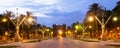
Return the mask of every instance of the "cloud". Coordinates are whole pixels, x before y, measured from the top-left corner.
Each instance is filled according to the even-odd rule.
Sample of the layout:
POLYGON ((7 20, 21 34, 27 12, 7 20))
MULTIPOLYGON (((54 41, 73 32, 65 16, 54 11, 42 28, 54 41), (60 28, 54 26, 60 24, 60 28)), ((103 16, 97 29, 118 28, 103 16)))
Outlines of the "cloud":
POLYGON ((56 3, 56 0, 36 0, 34 1, 32 0, 33 3, 45 5, 51 5, 56 3))
POLYGON ((43 13, 34 13, 33 15, 38 17, 47 18, 52 18, 52 16, 46 15, 43 13))
POLYGON ((9 0, 11 1, 5 0, 0 0, 0 6, 4 7, 8 7, 12 6, 10 7, 20 6, 24 6, 27 2, 27 0, 9 0))
MULTIPOLYGON (((85 16, 86 11, 88 10, 89 6, 90 5, 95 2, 100 3, 103 5, 104 5, 104 2, 106 5, 112 4, 113 2, 114 1, 110 0, 112 2, 110 2, 105 3, 104 1, 105 0, 93 0, 95 1, 87 0, 34 0, 36 1, 32 0, 9 0, 11 1, 5 0, 0 0, 0 13, 3 13, 3 11, 8 10, 13 11, 15 13, 17 12, 16 9, 17 8, 18 8, 18 13, 26 14, 24 13, 27 11, 29 11, 33 13, 33 16, 37 16, 39 18, 38 22, 45 24, 51 24, 55 23, 59 24, 63 23, 70 24, 73 22, 77 21, 81 21, 82 22, 85 16), (80 15, 83 14, 85 15, 80 15), (76 13, 73 13, 74 12, 76 13)), ((113 9, 113 5, 109 6, 110 9, 112 7, 113 9)), ((115 4, 115 1, 114 2, 115 4)))
POLYGON ((1 2, 0 5, 1 6, 18 6, 31 5, 51 5, 56 3, 56 0, 34 0, 36 1, 30 0, 9 0, 11 1, 5 0, 1 0, 3 1, 0 1, 1 2))
POLYGON ((67 26, 72 24, 73 23, 77 21, 82 22, 83 22, 84 17, 84 13, 79 10, 77 11, 72 12, 66 13, 68 12, 63 13, 59 13, 59 12, 47 14, 46 15, 54 16, 51 18, 46 19, 44 18, 39 18, 38 21, 40 23, 48 26, 52 26, 52 24, 58 24, 58 25, 62 24, 66 24, 67 26), (57 15, 56 16, 56 14, 57 14, 57 15))
POLYGON ((0 8, 0 13, 2 13, 6 11, 6 10, 11 11, 14 13, 25 14, 26 14, 26 11, 31 11, 29 12, 35 11, 30 8, 21 7, 0 7, 0 8), (16 9, 18 8, 18 10, 16 9))
POLYGON ((56 10, 57 10, 61 12, 62 12, 62 8, 60 6, 54 5, 49 5, 45 6, 41 7, 43 8, 38 8, 39 10, 39 12, 46 13, 53 13, 55 9, 56 10))
POLYGON ((33 1, 33 0, 11 0, 11 1, 8 1, 8 0, 3 0, 3 1, 1 1, 1 3, 0 3, 0 13, 3 13, 3 11, 8 10, 8 11, 12 11, 12 12, 17 13, 18 12, 19 14, 26 14, 26 11, 29 11, 32 12, 35 16, 38 16, 38 17, 51 18, 51 16, 49 17, 49 15, 45 15, 44 13, 46 13, 46 12, 51 12, 52 11, 52 8, 54 8, 54 7, 52 7, 52 5, 51 4, 54 4, 55 3, 55 0, 36 0, 36 1, 33 1), (37 5, 39 6, 42 6, 43 5, 44 7, 41 7, 41 8, 36 8, 36 7, 33 7, 37 5), (15 9, 18 8, 18 11, 15 9), (34 6, 31 6, 31 5, 34 5, 34 6), (30 5, 31 7, 29 7, 30 5), (48 5, 50 5, 48 6, 48 5), (50 7, 48 8, 48 7, 50 7), (51 8, 49 9, 49 8, 51 8))

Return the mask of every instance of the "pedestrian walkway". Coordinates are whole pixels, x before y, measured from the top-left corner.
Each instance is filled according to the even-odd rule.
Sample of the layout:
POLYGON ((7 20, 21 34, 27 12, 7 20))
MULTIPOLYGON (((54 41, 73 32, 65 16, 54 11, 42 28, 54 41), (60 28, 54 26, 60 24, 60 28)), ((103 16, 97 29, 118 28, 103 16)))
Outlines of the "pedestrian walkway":
POLYGON ((38 40, 39 39, 30 39, 28 40, 24 40, 21 42, 12 42, 8 43, 0 44, 0 46, 19 46, 26 43, 23 42, 26 42, 38 40))

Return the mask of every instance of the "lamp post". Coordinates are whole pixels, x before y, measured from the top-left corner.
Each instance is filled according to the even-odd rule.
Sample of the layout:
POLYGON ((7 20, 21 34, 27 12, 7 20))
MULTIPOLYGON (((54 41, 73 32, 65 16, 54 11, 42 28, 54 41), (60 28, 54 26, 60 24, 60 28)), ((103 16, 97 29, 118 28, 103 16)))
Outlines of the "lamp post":
MULTIPOLYGON (((83 31, 81 39, 82 38, 85 36, 85 30, 87 29, 88 25, 85 27, 84 25, 83 27, 81 26, 82 31, 83 31)), ((88 19, 89 22, 92 22, 94 20, 93 17, 90 16, 88 19)), ((88 27, 93 27, 91 26, 90 26, 88 27)))
POLYGON ((47 36, 45 37, 50 37, 50 29, 46 28, 47 35, 46 33, 47 36))
POLYGON ((90 30, 90 37, 92 38, 93 37, 92 26, 90 25, 88 26, 90 30))
POLYGON ((8 32, 6 30, 5 33, 6 41, 8 38, 8 32))
POLYGON ((53 36, 53 32, 49 33, 51 34, 51 39, 53 36))
POLYGON ((79 25, 77 25, 79 24, 75 25, 75 37, 79 36, 78 35, 77 32, 78 34, 79 25))

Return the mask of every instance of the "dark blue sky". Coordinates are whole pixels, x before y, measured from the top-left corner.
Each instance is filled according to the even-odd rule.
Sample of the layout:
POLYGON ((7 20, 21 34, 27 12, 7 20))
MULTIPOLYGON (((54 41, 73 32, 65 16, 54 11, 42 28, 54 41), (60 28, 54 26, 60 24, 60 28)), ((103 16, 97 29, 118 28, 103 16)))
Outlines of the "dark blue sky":
POLYGON ((6 0, 2 0, 4 1, 0 1, 0 11, 1 9, 0 13, 4 13, 2 12, 6 10, 12 10, 10 11, 16 12, 16 8, 20 9, 18 11, 19 13, 23 13, 27 11, 31 11, 33 14, 33 15, 38 17, 37 20, 38 23, 49 26, 52 26, 52 24, 65 24, 70 25, 75 22, 77 21, 82 22, 83 22, 83 21, 85 17, 85 15, 88 10, 90 5, 94 3, 99 3, 101 6, 106 7, 107 10, 110 10, 114 8, 116 4, 117 1, 118 3, 118 0, 34 0, 36 1, 30 0, 12 0, 10 1, 6 0))

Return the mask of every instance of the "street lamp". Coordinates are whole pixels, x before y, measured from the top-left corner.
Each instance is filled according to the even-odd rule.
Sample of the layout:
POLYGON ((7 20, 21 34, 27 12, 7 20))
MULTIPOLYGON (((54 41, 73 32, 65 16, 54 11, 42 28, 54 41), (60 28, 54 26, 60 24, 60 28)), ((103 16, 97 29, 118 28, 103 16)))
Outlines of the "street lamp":
POLYGON ((120 28, 118 27, 117 28, 118 31, 120 28))
POLYGON ((118 19, 119 18, 115 17, 114 16, 113 21, 117 21, 118 19))
POLYGON ((48 38, 49 36, 50 38, 50 29, 48 28, 46 28, 48 38))
POLYGON ((6 37, 8 34, 8 32, 6 30, 5 33, 6 37))
POLYGON ((79 25, 77 25, 79 24, 75 25, 75 36, 79 35, 76 33, 78 33, 79 25))
POLYGON ((89 24, 89 28, 92 28, 91 24, 90 26, 89 24))
POLYGON ((8 19, 4 18, 3 17, 2 22, 6 22, 7 20, 8 19))
POLYGON ((91 16, 87 19, 91 22, 94 20, 92 16, 91 16))
POLYGON ((51 32, 51 37, 53 37, 53 32, 51 32))
POLYGON ((79 26, 77 25, 76 24, 75 29, 78 30, 79 26))
MULTIPOLYGON (((81 39, 82 38, 85 36, 85 29, 86 31, 87 27, 92 28, 92 26, 88 26, 88 24, 86 27, 82 26, 79 27, 83 30, 81 31, 83 31, 81 39)), ((88 16, 88 21, 92 22, 94 19, 91 15, 89 18, 88 16)), ((77 29, 77 26, 76 27, 77 29)))
POLYGON ((5 33, 6 39, 8 39, 8 32, 6 30, 5 33))
POLYGON ((30 23, 33 19, 30 17, 28 17, 27 22, 29 22, 30 23))
POLYGON ((68 34, 72 33, 70 32, 72 31, 68 31, 68 34))
POLYGON ((51 29, 46 29, 47 32, 51 31, 49 30, 51 29))
POLYGON ((90 37, 92 38, 93 33, 91 28, 93 27, 90 25, 89 24, 90 32, 90 37))

